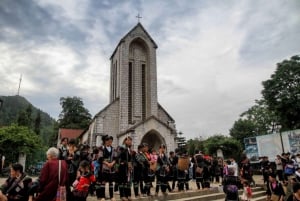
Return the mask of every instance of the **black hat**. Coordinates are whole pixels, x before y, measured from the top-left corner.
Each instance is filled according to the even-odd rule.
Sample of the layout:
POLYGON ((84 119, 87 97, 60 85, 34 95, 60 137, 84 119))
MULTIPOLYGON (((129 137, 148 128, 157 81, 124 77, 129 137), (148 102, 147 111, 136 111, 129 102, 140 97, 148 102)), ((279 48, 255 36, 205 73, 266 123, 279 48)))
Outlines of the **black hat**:
POLYGON ((86 143, 85 143, 81 145, 81 149, 89 149, 91 147, 86 143))
POLYGON ((113 140, 113 137, 112 136, 108 136, 106 139, 106 141, 109 140, 113 140))
POLYGON ((104 142, 109 140, 113 140, 113 137, 108 135, 104 135, 103 137, 102 135, 102 141, 104 142))
POLYGON ((69 140, 68 144, 72 145, 76 145, 77 144, 76 139, 73 138, 69 140))
POLYGON ((270 173, 269 176, 273 178, 276 178, 276 174, 274 173, 270 173))
POLYGON ((147 147, 150 146, 146 143, 142 143, 143 147, 147 147))

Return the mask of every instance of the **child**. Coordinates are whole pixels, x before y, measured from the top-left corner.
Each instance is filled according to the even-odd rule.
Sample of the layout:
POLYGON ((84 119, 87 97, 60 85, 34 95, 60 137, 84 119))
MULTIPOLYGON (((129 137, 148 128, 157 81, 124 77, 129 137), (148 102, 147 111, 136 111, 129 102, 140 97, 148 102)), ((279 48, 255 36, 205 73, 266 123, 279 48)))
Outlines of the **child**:
POLYGON ((249 182, 245 181, 243 183, 243 193, 241 197, 241 200, 244 201, 250 201, 250 200, 252 197, 252 188, 251 190, 249 182))
POLYGON ((157 162, 158 159, 158 155, 155 149, 152 149, 152 150, 151 154, 150 152, 151 162, 157 162))
POLYGON ((82 161, 79 166, 79 169, 81 174, 79 178, 73 183, 74 190, 73 191, 73 197, 72 201, 86 201, 86 199, 88 195, 89 190, 89 186, 94 182, 97 180, 91 171, 89 162, 85 161, 82 161))

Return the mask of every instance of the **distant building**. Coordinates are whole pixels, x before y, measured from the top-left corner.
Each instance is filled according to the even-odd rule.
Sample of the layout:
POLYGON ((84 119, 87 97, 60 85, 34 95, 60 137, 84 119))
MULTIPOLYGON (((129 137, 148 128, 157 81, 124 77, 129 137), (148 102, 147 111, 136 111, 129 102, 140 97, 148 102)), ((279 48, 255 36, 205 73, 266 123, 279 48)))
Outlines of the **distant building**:
POLYGON ((81 138, 81 134, 82 134, 84 130, 82 129, 72 129, 60 128, 58 132, 57 148, 58 146, 59 148, 60 143, 62 138, 68 138, 69 140, 73 138, 74 139, 81 138))
POLYGON ((145 142, 151 147, 157 149, 162 144, 166 144, 168 150, 174 150, 177 146, 175 139, 177 134, 174 120, 158 102, 157 97, 157 77, 156 54, 157 45, 142 25, 139 23, 121 39, 111 57, 110 78, 110 103, 106 107, 96 114, 91 123, 88 130, 85 131, 82 137, 82 141, 88 143, 91 147, 102 145, 101 136, 106 135, 110 135, 114 137, 113 146, 121 145, 126 136, 130 135, 133 139, 134 148, 136 149, 138 144, 145 142))

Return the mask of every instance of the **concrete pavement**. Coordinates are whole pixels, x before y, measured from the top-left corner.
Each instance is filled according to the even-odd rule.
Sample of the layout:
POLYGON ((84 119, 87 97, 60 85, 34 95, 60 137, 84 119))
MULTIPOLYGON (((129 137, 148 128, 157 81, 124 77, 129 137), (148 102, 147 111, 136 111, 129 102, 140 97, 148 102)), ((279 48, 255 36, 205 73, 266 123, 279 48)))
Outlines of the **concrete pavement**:
MULTIPOLYGON (((175 197, 181 197, 180 196, 180 193, 186 193, 195 194, 195 193, 201 195, 201 191, 197 190, 196 182, 194 180, 190 180, 189 183, 190 190, 185 192, 178 192, 170 193, 170 195, 172 194, 179 194, 178 196, 175 195, 175 197)), ((217 191, 221 189, 222 189, 221 185, 217 183, 212 183, 210 188, 215 190, 210 193, 218 192, 217 191)), ((256 183, 257 184, 262 185, 263 183, 262 175, 254 175, 254 177, 253 177, 256 183)), ((87 201, 97 201, 96 196, 89 196, 87 199, 87 201)), ((137 199, 134 200, 155 200, 155 198, 153 197, 147 197, 149 198, 137 199)), ((5 181, 6 178, 0 178, 0 184, 2 185, 5 181)), ((151 194, 155 194, 155 184, 153 184, 154 186, 154 188, 151 188, 151 194)), ((118 201, 120 198, 118 193, 115 193, 115 197, 118 201)), ((160 197, 162 197, 161 191, 159 194, 160 197)), ((37 179, 35 178, 37 177, 33 177, 33 180, 37 179)), ((108 196, 108 192, 106 192, 107 197, 108 196)), ((132 194, 133 195, 134 195, 133 191, 132 194)), ((133 198, 135 197, 133 196, 132 196, 133 198)), ((109 200, 108 198, 107 200, 109 200)))

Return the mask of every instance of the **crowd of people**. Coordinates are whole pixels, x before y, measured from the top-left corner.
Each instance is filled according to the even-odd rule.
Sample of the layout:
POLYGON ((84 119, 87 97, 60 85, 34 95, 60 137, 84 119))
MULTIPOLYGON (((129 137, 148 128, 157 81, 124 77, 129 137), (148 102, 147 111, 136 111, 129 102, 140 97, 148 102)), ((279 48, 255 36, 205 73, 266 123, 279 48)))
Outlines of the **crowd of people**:
MULTIPOLYGON (((117 147, 112 147, 113 137, 107 135, 102 138, 103 144, 99 147, 95 147, 91 149, 88 145, 77 145, 76 140, 64 138, 61 141, 61 146, 57 148, 51 147, 47 152, 47 161, 43 167, 37 181, 33 181, 24 173, 23 168, 20 164, 15 164, 11 166, 11 175, 0 189, 0 200, 16 200, 25 201, 29 200, 46 201, 51 201, 56 198, 58 186, 66 186, 66 198, 71 201, 85 201, 89 195, 98 197, 97 199, 103 201, 108 196, 111 201, 115 200, 116 191, 120 196, 121 200, 130 200, 134 198, 152 196, 156 196, 160 193, 165 196, 170 192, 179 191, 186 191, 190 190, 189 181, 193 179, 196 183, 197 189, 203 189, 210 188, 210 184, 214 182, 218 183, 230 181, 230 179, 222 179, 224 175, 233 176, 238 176, 238 166, 233 158, 225 162, 220 158, 213 158, 202 153, 196 150, 195 155, 191 156, 183 149, 177 149, 166 154, 166 147, 164 144, 160 145, 158 150, 151 149, 146 142, 139 145, 136 151, 132 149, 132 140, 130 136, 126 137, 122 145, 117 147), (153 187, 155 194, 150 194, 153 187)), ((245 161, 242 169, 245 169, 247 163, 245 161)), ((246 171, 242 175, 247 176, 246 171)))
POLYGON ((281 155, 277 155, 274 163, 270 162, 267 156, 261 157, 261 169, 263 177, 264 184, 266 185, 267 191, 267 196, 269 200, 277 200, 281 201, 285 200, 290 201, 300 201, 300 154, 294 155, 289 154, 291 153, 282 153, 281 155))
MULTIPOLYGON (((118 193, 122 201, 128 201, 135 198, 162 195, 166 197, 168 193, 186 191, 190 190, 189 181, 194 181, 198 190, 210 188, 212 183, 219 183, 226 195, 226 200, 238 200, 249 201, 252 196, 250 185, 255 185, 249 159, 244 155, 238 164, 233 158, 225 161, 221 158, 214 158, 196 150, 194 155, 190 155, 183 149, 177 149, 166 154, 166 146, 163 144, 156 150, 150 148, 147 143, 139 144, 137 150, 132 150, 132 139, 128 135, 124 140, 122 146, 112 147, 113 137, 107 135, 102 137, 103 145, 91 149, 88 145, 77 145, 76 140, 64 138, 61 141, 61 146, 57 148, 52 147, 47 150, 47 161, 43 167, 38 179, 34 181, 25 174, 22 165, 16 163, 11 166, 10 176, 0 188, 0 201, 51 201, 56 200, 58 187, 64 185, 67 201, 86 201, 88 196, 96 196, 97 200, 104 201, 108 196, 111 201, 116 200, 114 196, 118 193), (238 189, 243 189, 243 194, 239 196, 238 189)), ((261 162, 262 172, 267 189, 267 199, 272 200, 278 200, 283 201, 284 197, 290 200, 299 200, 300 190, 300 169, 296 157, 283 155, 277 157, 274 166, 264 157, 261 162)))

